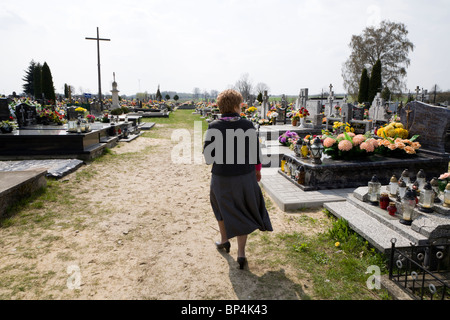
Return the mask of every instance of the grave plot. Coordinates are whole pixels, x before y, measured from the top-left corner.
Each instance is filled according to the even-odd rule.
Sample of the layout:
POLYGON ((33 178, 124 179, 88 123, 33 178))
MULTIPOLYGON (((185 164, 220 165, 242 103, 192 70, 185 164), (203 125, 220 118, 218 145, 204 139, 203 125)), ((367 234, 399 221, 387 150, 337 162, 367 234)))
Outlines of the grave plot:
MULTIPOLYGON (((18 128, 10 133, 0 134, 0 160, 25 159, 71 159, 90 160, 101 155, 104 149, 114 147, 121 138, 125 141, 130 141, 140 135, 141 117, 125 115, 121 122, 119 117, 108 116, 107 121, 97 122, 86 121, 75 108, 67 108, 67 124, 45 123, 38 117, 35 106, 30 106, 26 104, 19 104, 15 111, 18 124, 18 128)), ((0 107, 2 113, 10 115, 7 103, 2 103, 0 107)))

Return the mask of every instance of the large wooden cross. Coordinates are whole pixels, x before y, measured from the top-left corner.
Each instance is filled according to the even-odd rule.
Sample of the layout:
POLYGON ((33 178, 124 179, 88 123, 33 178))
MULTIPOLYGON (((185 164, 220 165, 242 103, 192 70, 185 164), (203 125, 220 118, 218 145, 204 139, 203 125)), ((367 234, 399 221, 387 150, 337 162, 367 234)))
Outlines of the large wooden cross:
POLYGON ((97 41, 97 45, 98 65, 98 85, 99 91, 98 98, 100 102, 101 110, 103 110, 103 105, 101 87, 101 81, 100 62, 100 41, 110 41, 110 39, 103 39, 99 37, 99 29, 97 26, 97 37, 95 38, 91 38, 87 37, 84 39, 89 40, 95 40, 97 41))

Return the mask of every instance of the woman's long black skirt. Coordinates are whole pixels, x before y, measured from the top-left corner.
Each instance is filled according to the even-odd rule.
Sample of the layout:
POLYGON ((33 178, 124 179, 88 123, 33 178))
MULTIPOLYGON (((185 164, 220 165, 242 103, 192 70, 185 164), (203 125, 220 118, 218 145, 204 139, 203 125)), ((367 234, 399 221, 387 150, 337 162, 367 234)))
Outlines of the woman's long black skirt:
POLYGON ((236 236, 245 235, 249 234, 258 229, 262 231, 273 231, 269 215, 266 209, 265 202, 259 185, 257 181, 255 171, 248 174, 236 176, 220 176, 213 174, 211 178, 210 199, 213 211, 218 221, 224 221, 226 231, 228 240, 236 236))

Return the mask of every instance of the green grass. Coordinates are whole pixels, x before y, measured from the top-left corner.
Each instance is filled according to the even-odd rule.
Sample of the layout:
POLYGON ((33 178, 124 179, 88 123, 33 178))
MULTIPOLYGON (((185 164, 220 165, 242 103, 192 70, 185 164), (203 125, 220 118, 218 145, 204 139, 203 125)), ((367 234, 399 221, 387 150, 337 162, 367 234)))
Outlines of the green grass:
MULTIPOLYGON (((270 266, 289 265, 298 271, 297 277, 301 280, 309 279, 313 284, 314 299, 337 300, 359 300, 386 299, 387 293, 383 290, 371 290, 367 288, 366 282, 371 274, 367 273, 368 268, 373 265, 380 267, 382 274, 387 272, 386 267, 386 257, 370 247, 366 241, 350 229, 347 222, 328 216, 325 220, 325 231, 310 235, 302 232, 280 233, 275 236, 270 236, 260 233, 260 238, 251 247, 253 251, 264 245, 264 254, 276 253, 261 262, 270 266)), ((319 220, 303 215, 295 219, 297 223, 303 227, 316 228, 319 220)))

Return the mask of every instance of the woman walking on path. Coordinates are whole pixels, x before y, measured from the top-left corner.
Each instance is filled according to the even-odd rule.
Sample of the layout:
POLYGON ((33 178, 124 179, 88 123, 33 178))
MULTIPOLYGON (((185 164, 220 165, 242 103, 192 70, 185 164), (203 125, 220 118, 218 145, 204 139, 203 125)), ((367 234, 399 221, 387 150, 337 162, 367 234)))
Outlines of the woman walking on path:
POLYGON ((210 193, 210 200, 213 211, 218 222, 221 239, 216 245, 218 249, 224 249, 229 253, 231 244, 228 240, 237 237, 238 253, 237 261, 242 270, 246 262, 245 249, 248 234, 258 229, 262 231, 273 231, 271 223, 260 187, 258 183, 261 178, 261 167, 259 141, 255 128, 251 122, 240 117, 240 106, 243 101, 242 95, 234 90, 226 90, 217 97, 217 104, 222 115, 221 119, 211 122, 206 133, 204 148, 204 156, 207 164, 212 164, 212 171, 210 193))

